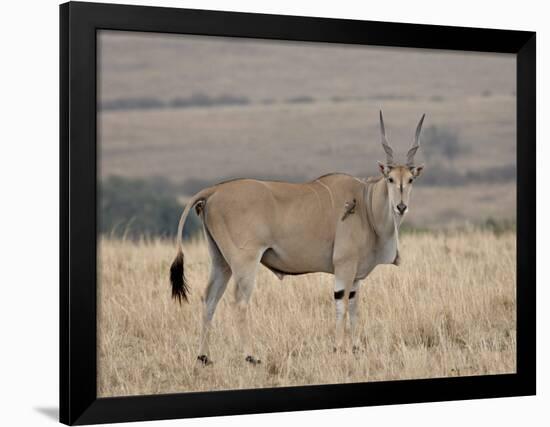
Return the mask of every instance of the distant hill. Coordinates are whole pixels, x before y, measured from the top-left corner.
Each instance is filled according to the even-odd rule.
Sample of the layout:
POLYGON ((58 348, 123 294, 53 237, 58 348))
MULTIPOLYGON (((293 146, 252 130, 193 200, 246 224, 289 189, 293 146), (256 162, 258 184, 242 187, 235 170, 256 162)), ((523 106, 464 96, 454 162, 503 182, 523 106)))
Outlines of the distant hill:
POLYGON ((378 98, 379 103, 394 99, 427 99, 434 98, 453 99, 481 95, 511 95, 515 90, 515 56, 508 54, 483 54, 472 52, 450 52, 429 50, 262 40, 106 31, 101 31, 99 37, 100 96, 104 102, 122 98, 156 98, 163 101, 179 96, 186 97, 199 93, 214 97, 229 95, 246 97, 253 102, 266 102, 306 96, 318 99, 363 97, 378 98))

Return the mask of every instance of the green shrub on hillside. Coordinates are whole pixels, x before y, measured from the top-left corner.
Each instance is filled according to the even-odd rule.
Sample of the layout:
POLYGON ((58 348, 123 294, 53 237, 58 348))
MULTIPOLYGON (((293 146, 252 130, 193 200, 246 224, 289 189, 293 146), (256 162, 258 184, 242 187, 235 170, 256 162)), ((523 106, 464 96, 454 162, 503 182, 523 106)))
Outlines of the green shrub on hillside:
MULTIPOLYGON (((100 202, 99 217, 99 229, 101 233, 120 237, 124 236, 133 239, 143 237, 172 237, 176 235, 178 223, 183 207, 176 198, 177 192, 173 185, 168 180, 157 178, 145 180, 111 176, 101 183, 99 193, 100 202)), ((198 232, 201 227, 200 220, 193 211, 189 216, 185 226, 184 237, 188 237, 198 232)))

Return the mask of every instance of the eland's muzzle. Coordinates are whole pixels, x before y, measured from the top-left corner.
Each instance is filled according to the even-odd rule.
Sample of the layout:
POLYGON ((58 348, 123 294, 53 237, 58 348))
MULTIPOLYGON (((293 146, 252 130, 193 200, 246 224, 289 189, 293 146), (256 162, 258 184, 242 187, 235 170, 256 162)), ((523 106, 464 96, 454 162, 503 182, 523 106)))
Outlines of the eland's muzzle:
POLYGON ((407 209, 407 207, 404 203, 400 202, 396 207, 400 215, 404 215, 407 209))

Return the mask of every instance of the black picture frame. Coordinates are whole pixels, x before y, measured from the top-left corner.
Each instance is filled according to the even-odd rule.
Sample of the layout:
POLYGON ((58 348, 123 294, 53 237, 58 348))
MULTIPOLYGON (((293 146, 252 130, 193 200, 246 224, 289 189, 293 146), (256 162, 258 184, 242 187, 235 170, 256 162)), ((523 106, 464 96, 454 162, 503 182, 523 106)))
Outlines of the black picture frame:
POLYGON ((83 424, 317 409, 531 395, 536 393, 535 292, 535 230, 536 60, 536 34, 532 32, 273 15, 75 2, 60 5, 60 422, 68 424, 83 424), (97 398, 96 313, 97 166, 96 147, 96 32, 101 29, 322 42, 472 51, 512 53, 517 55, 517 373, 513 374, 257 389, 106 398, 97 398))

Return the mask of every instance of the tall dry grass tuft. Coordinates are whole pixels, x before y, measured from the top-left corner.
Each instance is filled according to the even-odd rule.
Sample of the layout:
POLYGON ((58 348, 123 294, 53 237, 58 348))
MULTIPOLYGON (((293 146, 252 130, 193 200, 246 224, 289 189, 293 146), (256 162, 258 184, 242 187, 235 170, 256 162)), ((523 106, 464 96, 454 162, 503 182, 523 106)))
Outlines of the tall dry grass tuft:
POLYGON ((515 372, 516 362, 515 234, 510 232, 498 236, 486 231, 463 231, 404 235, 401 239, 402 266, 379 266, 363 284, 359 294, 360 311, 361 348, 359 354, 332 352, 332 340, 334 317, 332 276, 324 274, 288 277, 281 281, 262 266, 249 311, 256 353, 264 362, 253 368, 243 361, 232 307, 233 287, 232 282, 218 307, 213 324, 211 351, 214 364, 208 368, 196 364, 201 311, 201 300, 209 270, 209 258, 204 242, 197 240, 185 246, 186 270, 191 288, 190 303, 180 307, 172 299, 167 275, 176 250, 171 242, 160 240, 134 242, 102 238, 99 245, 98 321, 98 395, 111 396, 244 388, 267 387, 506 373, 515 372))

